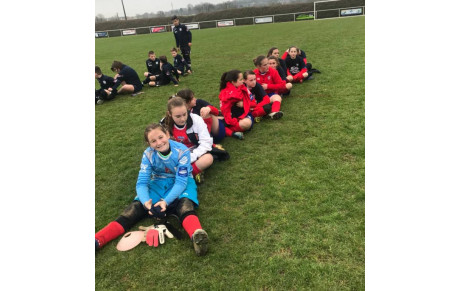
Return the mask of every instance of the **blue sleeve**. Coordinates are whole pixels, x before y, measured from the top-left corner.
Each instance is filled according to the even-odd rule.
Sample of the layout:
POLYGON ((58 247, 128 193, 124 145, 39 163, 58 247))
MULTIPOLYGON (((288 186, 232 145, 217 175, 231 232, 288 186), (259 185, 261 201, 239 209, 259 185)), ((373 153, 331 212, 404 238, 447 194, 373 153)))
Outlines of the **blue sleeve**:
POLYGON ((137 181, 136 185, 136 189, 137 195, 140 201, 144 206, 145 201, 146 202, 150 199, 149 194, 149 184, 153 169, 152 165, 147 157, 146 152, 144 152, 141 163, 137 181))
POLYGON ((169 205, 182 194, 185 190, 187 186, 188 178, 190 174, 191 169, 191 165, 190 163, 191 159, 189 150, 185 150, 182 155, 178 157, 179 160, 176 172, 175 181, 174 185, 169 193, 164 199, 168 205, 169 205))

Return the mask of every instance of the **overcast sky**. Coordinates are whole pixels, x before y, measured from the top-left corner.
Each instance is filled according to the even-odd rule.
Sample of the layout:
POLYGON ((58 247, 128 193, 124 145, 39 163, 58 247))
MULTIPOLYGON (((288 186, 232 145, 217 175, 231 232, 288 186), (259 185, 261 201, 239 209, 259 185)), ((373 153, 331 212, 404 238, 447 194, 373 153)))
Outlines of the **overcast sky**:
MULTIPOLYGON (((137 14, 149 13, 161 11, 167 11, 172 10, 171 2, 174 9, 186 8, 188 4, 195 5, 206 2, 214 4, 222 3, 228 1, 228 0, 156 0, 123 0, 124 5, 127 16, 134 16, 137 14)), ((122 0, 95 0, 95 15, 102 14, 105 18, 112 17, 118 13, 119 17, 124 15, 123 11, 122 0)))

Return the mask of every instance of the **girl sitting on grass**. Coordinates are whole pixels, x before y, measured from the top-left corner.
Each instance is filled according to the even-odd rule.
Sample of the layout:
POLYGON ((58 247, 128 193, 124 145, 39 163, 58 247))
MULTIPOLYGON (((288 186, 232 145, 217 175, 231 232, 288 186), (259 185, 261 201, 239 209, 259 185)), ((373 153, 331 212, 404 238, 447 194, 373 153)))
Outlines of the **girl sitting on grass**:
POLYGON ((305 78, 306 80, 309 76, 306 65, 304 61, 301 56, 298 55, 298 51, 297 47, 293 46, 288 49, 288 55, 285 60, 287 68, 287 74, 292 76, 293 78, 293 82, 298 82, 302 83, 305 78))
POLYGON ((267 93, 270 96, 274 94, 278 94, 279 95, 284 94, 288 94, 290 89, 292 88, 292 84, 282 80, 279 74, 276 69, 269 67, 267 57, 261 55, 252 61, 257 68, 253 71, 256 75, 256 79, 257 83, 261 84, 263 88, 267 93))
POLYGON ((255 100, 257 104, 252 111, 252 115, 256 118, 256 122, 260 122, 260 117, 267 115, 272 119, 276 120, 282 117, 284 113, 280 109, 282 99, 280 95, 276 94, 269 96, 264 90, 261 85, 256 82, 256 74, 252 71, 249 70, 244 72, 243 76, 245 85, 249 89, 251 96, 255 100))
POLYGON ((173 139, 187 146, 190 151, 190 161, 193 169, 192 173, 197 183, 200 184, 204 181, 203 171, 211 166, 213 162, 213 156, 208 152, 212 150, 213 140, 209 134, 207 126, 201 117, 193 113, 189 114, 184 100, 180 97, 173 97, 168 101, 167 110, 167 115, 160 123, 164 123, 166 128, 173 139))
POLYGON ((198 205, 197 188, 192 175, 191 157, 190 152, 185 145, 169 139, 169 133, 162 125, 153 123, 147 126, 144 132, 144 138, 149 146, 144 152, 136 185, 137 195, 132 203, 124 210, 120 216, 95 234, 96 251, 107 243, 121 235, 132 227, 140 220, 147 217, 162 218, 168 213, 177 215, 180 219, 182 226, 191 238, 196 254, 201 256, 206 254, 208 247, 208 234, 203 230, 195 210, 198 205))
POLYGON ((279 69, 277 67, 277 70, 279 73, 282 79, 286 81, 287 82, 292 82, 293 79, 292 76, 286 76, 287 69, 285 61, 280 57, 280 53, 278 48, 274 47, 271 47, 267 54, 267 57, 269 60, 270 63, 270 58, 271 56, 275 57, 278 61, 278 65, 279 69), (285 72, 284 73, 283 75, 279 72, 281 71, 285 72))
POLYGON ((287 75, 287 69, 282 69, 284 68, 280 65, 279 60, 278 58, 274 56, 270 56, 269 58, 268 56, 268 64, 270 68, 276 69, 280 76, 282 80, 286 81, 287 82, 291 82, 293 79, 292 75, 288 76, 287 75))
POLYGON ((181 97, 185 101, 187 108, 190 112, 201 116, 206 124, 209 132, 213 138, 213 142, 217 144, 221 142, 225 136, 225 124, 222 117, 219 119, 219 110, 203 99, 199 99, 195 98, 194 92, 189 89, 183 89, 177 92, 176 96, 181 97))
POLYGON ((226 136, 232 136, 240 139, 244 138, 243 132, 251 129, 253 124, 254 119, 250 112, 251 104, 253 108, 256 105, 251 103, 248 89, 244 86, 243 75, 240 70, 232 70, 224 73, 221 77, 219 98, 220 100, 220 109, 223 116, 226 127, 226 136))

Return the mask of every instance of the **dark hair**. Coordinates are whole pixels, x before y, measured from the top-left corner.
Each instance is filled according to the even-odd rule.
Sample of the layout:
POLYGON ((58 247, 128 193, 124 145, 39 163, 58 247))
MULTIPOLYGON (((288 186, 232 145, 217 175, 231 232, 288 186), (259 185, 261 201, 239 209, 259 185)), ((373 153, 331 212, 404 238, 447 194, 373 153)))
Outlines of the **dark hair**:
POLYGON ((99 66, 95 66, 95 73, 99 75, 103 74, 102 73, 102 72, 99 66))
POLYGON ((295 46, 290 46, 288 49, 288 53, 292 48, 296 48, 297 52, 299 52, 299 48, 298 48, 295 46))
POLYGON ((176 19, 180 19, 175 15, 173 15, 171 19, 172 21, 176 19))
POLYGON ((275 56, 271 55, 273 56, 269 56, 268 59, 271 60, 272 59, 276 61, 277 65, 277 67, 281 65, 280 64, 279 59, 275 56))
POLYGON ((149 124, 145 129, 144 134, 144 138, 147 143, 149 143, 148 136, 148 135, 151 131, 160 128, 166 135, 167 131, 164 127, 164 126, 158 123, 151 123, 153 124, 149 124))
POLYGON ((268 57, 272 55, 274 50, 279 49, 277 47, 273 47, 271 48, 270 48, 267 54, 267 58, 268 57))
POLYGON ((123 63, 119 61, 113 61, 111 68, 111 70, 115 72, 117 70, 115 69, 120 69, 120 71, 123 65, 123 63))
POLYGON ((262 61, 266 58, 268 57, 261 55, 257 57, 258 58, 253 59, 253 62, 255 66, 260 66, 262 61))
POLYGON ((243 73, 243 77, 246 81, 248 77, 250 75, 257 75, 251 70, 247 70, 243 73))
POLYGON ((170 51, 173 52, 171 51, 177 52, 177 50, 174 46, 170 51))
POLYGON ((180 97, 173 97, 168 100, 167 107, 167 111, 165 119, 165 127, 172 136, 173 132, 174 121, 171 114, 171 110, 176 107, 179 107, 184 106, 187 108, 184 100, 180 97))
POLYGON ((191 89, 185 88, 187 89, 183 89, 177 92, 175 96, 180 97, 188 104, 191 102, 194 97, 194 93, 191 89))
POLYGON ((167 57, 163 55, 164 56, 160 56, 159 59, 161 63, 167 63, 167 57))
POLYGON ((148 55, 153 55, 154 53, 154 51, 152 50, 148 52, 148 55))
POLYGON ((241 71, 234 69, 236 70, 231 70, 222 74, 220 84, 220 90, 221 90, 227 87, 226 86, 227 82, 236 82, 238 79, 238 77, 241 72, 241 71))

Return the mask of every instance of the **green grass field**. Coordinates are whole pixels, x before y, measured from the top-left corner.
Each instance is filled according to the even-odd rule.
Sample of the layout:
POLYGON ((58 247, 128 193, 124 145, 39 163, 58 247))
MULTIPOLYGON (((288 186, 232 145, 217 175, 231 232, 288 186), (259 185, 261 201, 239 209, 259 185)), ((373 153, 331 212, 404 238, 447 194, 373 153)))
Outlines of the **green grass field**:
MULTIPOLYGON (((231 160, 216 163, 206 171, 206 182, 198 187, 200 203, 198 212, 203 228, 209 233, 210 249, 206 257, 197 257, 189 240, 168 240, 157 249, 143 244, 127 252, 117 252, 118 238, 96 253, 95 277, 97 290, 156 290, 160 289, 213 290, 364 290, 365 236, 364 141, 365 67, 364 63, 365 41, 365 16, 352 18, 294 22, 198 30, 193 30, 192 64, 194 74, 181 79, 179 87, 144 88, 144 94, 134 97, 122 96, 95 108, 96 171, 95 232, 116 218, 135 196, 135 185, 141 157, 146 146, 143 141, 143 131, 146 125, 161 119, 165 112, 168 96, 183 88, 191 88, 197 97, 208 101, 218 107, 219 82, 222 72, 232 69, 254 69, 252 59, 267 52, 273 45, 283 50, 293 44, 305 49, 309 60, 323 74, 316 74, 314 80, 295 85, 290 96, 284 99, 281 108, 285 115, 278 121, 264 120, 247 133, 243 141, 228 137, 222 143, 231 155, 231 160)), ((95 40, 95 60, 105 74, 113 75, 109 68, 113 60, 119 60, 143 74, 148 51, 152 50, 171 59, 169 49, 175 45, 172 33, 99 39, 95 40)), ((151 225, 153 221, 145 220, 135 226, 144 225, 151 225)))

